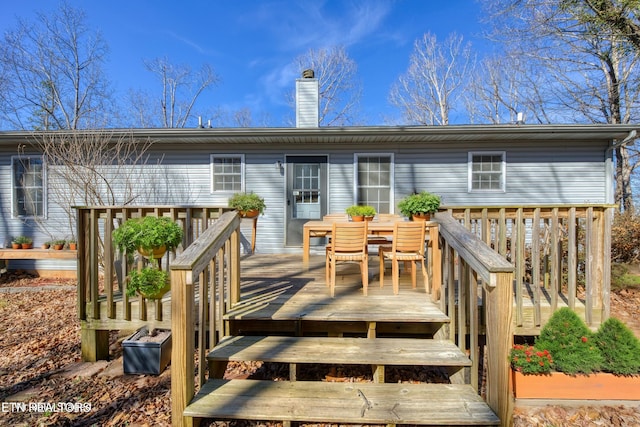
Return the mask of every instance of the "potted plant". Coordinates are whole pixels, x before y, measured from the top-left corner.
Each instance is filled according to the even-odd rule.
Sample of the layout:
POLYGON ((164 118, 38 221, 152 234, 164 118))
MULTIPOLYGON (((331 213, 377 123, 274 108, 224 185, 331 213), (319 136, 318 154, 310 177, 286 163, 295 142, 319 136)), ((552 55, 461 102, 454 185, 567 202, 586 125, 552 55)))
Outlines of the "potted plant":
POLYGON ((438 211, 441 201, 440 196, 422 190, 422 192, 409 195, 401 200, 398 205, 400 212, 404 215, 415 220, 426 219, 430 218, 430 215, 438 211))
POLYGON ((45 242, 41 245, 42 250, 43 249, 49 249, 51 245, 51 242, 49 241, 47 241, 45 242))
POLYGON ((510 359, 513 375, 514 395, 519 398, 574 399, 605 399, 636 400, 640 398, 640 342, 628 328, 618 320, 612 318, 603 323, 596 333, 591 332, 582 319, 569 308, 564 307, 554 313, 542 330, 534 346, 518 344, 511 349, 510 359))
POLYGON ((366 205, 352 205, 345 209, 347 214, 351 217, 352 221, 372 220, 376 213, 376 211, 374 207, 366 205))
POLYGON ((31 249, 32 247, 33 241, 30 237, 24 236, 19 236, 12 240, 12 247, 15 249, 19 248, 24 249, 31 249), (19 247, 14 247, 14 244, 19 245, 19 247))
POLYGON ((71 250, 77 250, 77 241, 75 239, 71 239, 67 242, 69 246, 70 251, 71 250))
POLYGON ((235 193, 228 201, 228 206, 238 211, 242 217, 252 218, 262 214, 266 207, 264 199, 252 192, 248 193, 235 193))
POLYGON ((64 247, 66 243, 66 240, 62 239, 57 239, 51 242, 52 245, 54 250, 62 250, 64 247))
POLYGON ((127 296, 133 297, 136 293, 148 299, 159 299, 163 297, 165 293, 169 291, 171 287, 168 274, 164 271, 153 266, 146 266, 139 270, 134 270, 129 273, 129 278, 127 286, 127 296))
POLYGON ((128 254, 132 254, 137 250, 144 256, 157 259, 162 257, 167 250, 174 250, 181 244, 183 236, 183 230, 177 223, 166 217, 146 216, 142 218, 133 218, 126 221, 113 232, 113 241, 120 251, 128 254))

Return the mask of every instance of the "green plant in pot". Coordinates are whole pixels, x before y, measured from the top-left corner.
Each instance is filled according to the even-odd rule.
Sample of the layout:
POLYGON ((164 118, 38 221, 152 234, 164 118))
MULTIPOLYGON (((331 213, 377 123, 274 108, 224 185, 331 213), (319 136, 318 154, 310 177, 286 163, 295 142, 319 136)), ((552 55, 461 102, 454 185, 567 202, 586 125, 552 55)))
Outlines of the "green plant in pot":
POLYGON ((398 205, 400 212, 407 217, 415 219, 423 219, 438 211, 441 201, 440 196, 422 190, 422 192, 409 195, 401 200, 398 205))
POLYGON ((362 220, 362 218, 372 219, 376 215, 376 211, 374 207, 366 205, 353 205, 346 208, 345 212, 354 220, 362 220))
POLYGON ((15 238, 14 238, 12 242, 20 246, 21 249, 29 249, 32 247, 33 241, 30 237, 24 236, 19 236, 15 238))
POLYGON ((127 295, 132 298, 136 293, 148 299, 160 299, 165 293, 169 291, 171 287, 168 274, 162 270, 152 266, 148 266, 138 270, 134 270, 129 273, 129 278, 127 288, 127 295))
POLYGON ((254 217, 262 214, 266 207, 264 199, 252 192, 248 193, 235 193, 228 201, 228 206, 238 211, 242 217, 254 217))
POLYGON ((113 240, 120 251, 130 254, 137 250, 143 255, 153 258, 161 258, 166 250, 174 250, 181 244, 183 236, 183 230, 177 223, 166 217, 146 216, 142 218, 133 218, 126 221, 113 232, 113 240))

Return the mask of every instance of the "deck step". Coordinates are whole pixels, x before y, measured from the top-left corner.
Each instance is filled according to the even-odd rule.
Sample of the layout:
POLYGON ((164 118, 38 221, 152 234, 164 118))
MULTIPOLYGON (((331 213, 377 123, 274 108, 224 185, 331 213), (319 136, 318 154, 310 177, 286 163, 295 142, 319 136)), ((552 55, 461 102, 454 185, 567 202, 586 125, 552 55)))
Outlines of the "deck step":
POLYGON ((298 363, 362 364, 397 366, 414 365, 426 366, 457 367, 471 366, 471 361, 459 348, 449 341, 444 340, 395 338, 378 338, 374 339, 360 338, 261 336, 234 336, 222 340, 208 355, 209 361, 252 361, 298 363))
POLYGON ((205 384, 184 412, 185 416, 194 418, 293 421, 370 424, 466 425, 499 425, 499 419, 470 385, 434 384, 394 384, 295 381, 267 381, 242 379, 238 380, 211 380, 205 384))

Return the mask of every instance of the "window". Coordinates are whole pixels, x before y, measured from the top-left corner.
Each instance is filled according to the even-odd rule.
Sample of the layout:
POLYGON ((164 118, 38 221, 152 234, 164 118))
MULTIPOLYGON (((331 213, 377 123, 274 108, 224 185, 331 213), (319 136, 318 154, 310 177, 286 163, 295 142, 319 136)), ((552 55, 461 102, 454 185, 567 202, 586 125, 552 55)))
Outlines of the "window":
POLYGON ((242 192, 244 187, 243 183, 244 155, 211 155, 211 173, 212 177, 211 190, 213 192, 221 191, 222 192, 242 192))
POLYGON ((46 186, 44 185, 45 181, 45 170, 42 156, 14 156, 12 159, 12 188, 13 192, 12 201, 12 213, 13 217, 45 217, 45 212, 46 186))
POLYGON ((505 181, 506 165, 504 152, 470 152, 468 165, 469 169, 469 191, 505 191, 505 181))
POLYGON ((362 205, 369 205, 374 207, 378 213, 391 213, 392 206, 392 170, 393 160, 392 155, 378 155, 356 154, 356 203, 362 205))

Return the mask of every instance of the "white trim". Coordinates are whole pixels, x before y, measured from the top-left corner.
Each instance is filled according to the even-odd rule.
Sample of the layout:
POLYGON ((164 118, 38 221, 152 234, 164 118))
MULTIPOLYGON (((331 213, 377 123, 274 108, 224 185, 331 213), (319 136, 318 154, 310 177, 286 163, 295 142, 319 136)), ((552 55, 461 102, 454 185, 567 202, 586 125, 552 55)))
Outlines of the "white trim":
POLYGON ((469 151, 468 154, 468 193, 491 193, 506 192, 506 151, 469 151), (501 164, 501 176, 500 189, 473 189, 472 187, 473 179, 472 181, 473 173, 473 156, 478 155, 494 156, 498 155, 502 157, 501 164))
POLYGON ((36 218, 47 219, 47 203, 48 195, 47 186, 48 188, 47 179, 47 170, 45 158, 43 155, 37 154, 30 154, 25 155, 11 155, 11 162, 10 170, 11 178, 11 219, 29 219, 36 218), (14 168, 15 162, 22 159, 40 159, 42 166, 42 216, 27 215, 25 216, 16 215, 16 195, 15 191, 16 187, 15 178, 15 172, 14 168))
POLYGON ((394 192, 395 188, 395 158, 394 153, 390 152, 354 152, 353 177, 353 194, 352 198, 354 204, 357 203, 358 183, 358 162, 360 157, 390 157, 390 181, 389 185, 390 187, 389 200, 390 208, 389 210, 391 214, 395 213, 395 196, 394 192))
POLYGON ((238 192, 245 192, 245 154, 210 154, 210 166, 209 170, 210 194, 223 194, 227 193, 232 194, 238 192), (214 158, 240 158, 241 162, 241 169, 240 173, 241 177, 241 187, 240 191, 234 190, 216 190, 214 187, 214 158))

